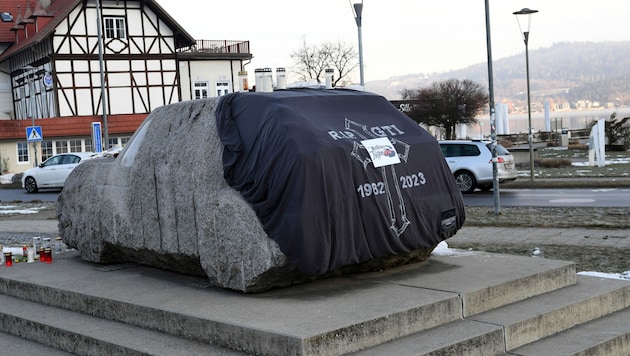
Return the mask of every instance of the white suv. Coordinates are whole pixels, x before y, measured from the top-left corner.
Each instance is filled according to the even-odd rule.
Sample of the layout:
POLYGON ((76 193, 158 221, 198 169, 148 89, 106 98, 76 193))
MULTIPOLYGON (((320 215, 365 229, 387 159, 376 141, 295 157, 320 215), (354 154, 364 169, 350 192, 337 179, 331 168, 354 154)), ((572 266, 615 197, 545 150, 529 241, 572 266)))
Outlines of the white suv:
MULTIPOLYGON (((472 140, 456 140, 452 141, 439 141, 442 152, 451 171, 454 175, 458 186, 462 193, 471 193, 477 188, 484 190, 492 189, 493 183, 492 150, 491 152, 492 142, 472 140)), ((517 178, 517 171, 515 167, 513 156, 501 145, 497 143, 497 170, 498 178, 501 183, 513 181, 517 178)))

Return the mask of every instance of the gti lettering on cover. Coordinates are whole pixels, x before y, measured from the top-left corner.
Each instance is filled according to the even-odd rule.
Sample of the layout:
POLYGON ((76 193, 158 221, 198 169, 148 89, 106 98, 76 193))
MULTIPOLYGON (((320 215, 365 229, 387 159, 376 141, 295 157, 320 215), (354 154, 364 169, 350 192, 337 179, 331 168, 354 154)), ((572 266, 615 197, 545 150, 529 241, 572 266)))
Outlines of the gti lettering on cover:
MULTIPOLYGON (((424 184, 426 180, 421 172, 412 176, 398 177, 394 164, 379 167, 383 181, 365 183, 357 187, 357 192, 363 197, 386 194, 390 221, 390 227, 399 237, 411 223, 407 217, 405 203, 402 192, 402 188, 410 188, 417 184, 424 184)), ((361 141, 382 137, 386 137, 393 148, 397 151, 400 162, 407 162, 411 145, 394 138, 405 133, 394 125, 374 127, 369 127, 345 118, 345 131, 330 131, 329 135, 334 139, 342 138, 353 140, 353 150, 350 154, 361 163, 366 170, 373 159, 361 141)))

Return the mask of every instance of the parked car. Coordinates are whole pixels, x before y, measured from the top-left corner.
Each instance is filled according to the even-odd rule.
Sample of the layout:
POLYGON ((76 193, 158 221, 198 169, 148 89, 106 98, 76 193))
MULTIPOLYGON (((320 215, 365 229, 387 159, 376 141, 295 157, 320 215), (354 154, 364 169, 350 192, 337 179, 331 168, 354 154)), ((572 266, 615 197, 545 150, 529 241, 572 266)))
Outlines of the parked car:
POLYGON ((74 168, 82 161, 92 158, 95 154, 90 152, 73 152, 54 155, 39 165, 24 172, 21 180, 23 188, 29 193, 35 193, 44 188, 63 188, 65 181, 74 168))
MULTIPOLYGON (((451 171, 454 175, 458 186, 462 193, 471 193, 477 188, 484 190, 492 189, 493 185, 492 146, 492 142, 472 140, 454 140, 452 141, 439 141, 442 152, 451 171)), ((507 149, 501 145, 497 143, 497 170, 499 183, 503 183, 513 181, 517 178, 517 171, 515 167, 514 159, 507 149)))
POLYGON ((113 147, 112 147, 105 151, 96 154, 97 157, 108 158, 116 158, 119 154, 122 151, 123 147, 117 146, 113 147))

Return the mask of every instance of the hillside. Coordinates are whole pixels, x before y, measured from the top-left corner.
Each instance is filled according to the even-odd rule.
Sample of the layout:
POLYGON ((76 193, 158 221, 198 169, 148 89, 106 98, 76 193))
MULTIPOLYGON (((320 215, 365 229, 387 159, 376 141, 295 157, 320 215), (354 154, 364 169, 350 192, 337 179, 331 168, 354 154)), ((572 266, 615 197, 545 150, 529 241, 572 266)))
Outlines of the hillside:
MULTIPOLYGON (((630 105, 630 41, 622 42, 602 42, 558 43, 546 48, 529 50, 530 66, 530 82, 532 102, 548 99, 558 102, 569 102, 573 106, 577 100, 586 100, 603 104, 613 102, 617 105, 630 105)), ((488 87, 487 63, 483 62, 463 69, 442 73, 422 73, 393 77, 386 80, 367 82, 366 89, 380 94, 391 100, 400 99, 399 93, 401 89, 415 89, 427 86, 434 82, 452 78, 461 79, 470 79, 488 87)), ((526 100, 526 78, 525 55, 521 54, 493 60, 495 103, 504 100, 515 102, 526 100)))

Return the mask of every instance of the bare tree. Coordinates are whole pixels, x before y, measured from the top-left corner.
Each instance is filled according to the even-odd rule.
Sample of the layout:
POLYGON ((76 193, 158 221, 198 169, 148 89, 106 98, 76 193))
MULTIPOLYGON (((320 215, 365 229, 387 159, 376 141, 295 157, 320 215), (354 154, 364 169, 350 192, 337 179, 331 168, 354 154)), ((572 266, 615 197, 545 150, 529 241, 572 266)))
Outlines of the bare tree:
MULTIPOLYGON (((456 139, 456 126, 459 124, 469 124, 477 122, 476 117, 482 110, 489 101, 487 90, 479 84, 467 79, 465 80, 450 79, 445 81, 433 83, 431 86, 417 90, 414 98, 417 102, 408 114, 410 118, 419 123, 444 129, 446 139, 456 139)), ((412 95, 414 90, 403 90, 400 94, 412 95)))
POLYGON ((335 43, 326 43, 322 45, 328 54, 328 60, 329 68, 336 69, 337 76, 333 81, 333 86, 351 84, 351 81, 349 77, 351 73, 355 71, 359 66, 358 55, 354 47, 343 42, 339 41, 335 43))
POLYGON ((416 99, 416 98, 418 94, 418 90, 410 89, 404 88, 406 89, 401 89, 399 92, 399 94, 402 100, 411 100, 416 99))
POLYGON ((322 83, 324 77, 325 69, 331 68, 336 70, 336 74, 333 80, 333 86, 344 85, 351 83, 349 76, 359 66, 358 55, 354 47, 345 43, 340 41, 335 43, 329 42, 322 43, 318 46, 309 44, 304 37, 302 47, 291 54, 294 64, 293 71, 298 75, 298 79, 304 81, 309 81, 314 80, 318 83, 322 83))

